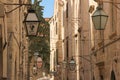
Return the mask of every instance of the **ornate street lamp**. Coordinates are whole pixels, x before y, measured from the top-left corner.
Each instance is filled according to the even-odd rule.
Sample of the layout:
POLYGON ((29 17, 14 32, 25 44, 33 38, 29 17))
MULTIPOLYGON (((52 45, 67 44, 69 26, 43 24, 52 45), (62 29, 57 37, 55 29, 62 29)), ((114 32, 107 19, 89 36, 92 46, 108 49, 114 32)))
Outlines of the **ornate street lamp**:
POLYGON ((27 36, 36 36, 38 31, 38 27, 40 22, 38 19, 37 14, 36 15, 35 10, 31 9, 29 9, 27 15, 26 14, 24 22, 26 27, 27 36))
POLYGON ((76 63, 74 59, 72 58, 74 57, 72 57, 69 63, 69 67, 71 71, 74 71, 76 67, 76 63))
POLYGON ((106 15, 106 14, 103 10, 101 6, 99 5, 94 13, 93 12, 92 19, 93 23, 96 30, 104 30, 105 29, 105 25, 106 25, 108 19, 108 15, 106 15))
POLYGON ((67 65, 71 71, 74 71, 76 66, 76 63, 74 59, 73 60, 73 56, 68 64, 64 59, 62 63, 64 69, 67 68, 67 65))

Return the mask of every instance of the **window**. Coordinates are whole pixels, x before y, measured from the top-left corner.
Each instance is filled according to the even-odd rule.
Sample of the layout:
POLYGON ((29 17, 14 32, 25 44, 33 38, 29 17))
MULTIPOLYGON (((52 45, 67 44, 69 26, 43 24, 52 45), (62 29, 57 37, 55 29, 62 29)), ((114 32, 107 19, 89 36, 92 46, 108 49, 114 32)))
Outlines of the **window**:
POLYGON ((66 48, 66 56, 68 59, 69 55, 69 44, 68 39, 67 37, 66 48))
POLYGON ((56 35, 58 33, 57 28, 57 21, 56 24, 56 35))
POLYGON ((66 18, 68 18, 68 2, 66 5, 66 18))
POLYGON ((114 71, 112 71, 111 74, 111 80, 116 80, 114 71))
POLYGON ((58 66, 58 49, 56 49, 56 62, 58 66))

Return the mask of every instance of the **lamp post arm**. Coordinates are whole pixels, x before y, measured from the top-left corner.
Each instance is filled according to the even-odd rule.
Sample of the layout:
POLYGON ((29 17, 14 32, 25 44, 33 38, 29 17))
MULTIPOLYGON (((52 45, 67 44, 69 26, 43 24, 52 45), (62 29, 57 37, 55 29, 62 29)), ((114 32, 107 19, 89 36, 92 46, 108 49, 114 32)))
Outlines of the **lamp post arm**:
POLYGON ((99 4, 108 3, 112 4, 114 6, 119 10, 120 10, 120 7, 116 6, 119 4, 120 4, 119 2, 107 1, 94 1, 97 2, 99 4))
POLYGON ((5 5, 9 5, 9 6, 13 5, 18 6, 13 9, 7 12, 4 13, 10 13, 19 8, 23 6, 23 5, 26 6, 32 6, 32 4, 24 4, 12 3, 14 4, 6 3, 2 3, 5 5))
POLYGON ((5 5, 20 5, 31 6, 33 4, 24 4, 14 3, 10 4, 12 3, 2 3, 5 5))
MULTIPOLYGON (((10 13, 18 8, 19 8, 24 5, 25 6, 32 6, 33 4, 26 4, 22 3, 24 4, 16 3, 5 3, 1 2, 2 4, 7 5, 16 5, 18 6, 13 9, 5 13, 10 13)), ((41 0, 35 3, 34 5, 38 4, 37 3, 41 2, 41 0)))
POLYGON ((20 5, 11 10, 7 12, 4 13, 8 13, 7 14, 12 12, 18 8, 19 8, 23 5, 20 5))
POLYGON ((119 4, 120 4, 120 3, 111 1, 100 1, 104 3, 109 3, 116 7, 119 11, 120 9, 120 7, 116 6, 119 4))

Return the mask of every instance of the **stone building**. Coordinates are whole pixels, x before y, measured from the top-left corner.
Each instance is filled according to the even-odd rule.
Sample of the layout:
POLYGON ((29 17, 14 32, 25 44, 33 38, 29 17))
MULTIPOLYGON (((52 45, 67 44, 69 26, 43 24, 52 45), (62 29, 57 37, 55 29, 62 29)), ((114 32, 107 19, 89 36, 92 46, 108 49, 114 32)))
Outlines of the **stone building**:
MULTIPOLYGON (((56 75, 57 79, 55 77, 55 80, 59 79, 66 80, 74 80, 85 79, 90 80, 91 69, 89 68, 92 68, 88 65, 91 63, 85 60, 86 58, 90 60, 90 57, 89 56, 85 57, 87 56, 85 55, 89 55, 90 47, 90 41, 88 41, 90 38, 90 33, 89 12, 88 14, 89 6, 89 2, 86 0, 74 0, 76 1, 70 0, 71 1, 65 0, 55 0, 54 13, 54 15, 52 19, 51 18, 51 23, 56 24, 55 26, 51 25, 50 27, 52 31, 50 33, 55 35, 56 33, 54 32, 59 32, 57 33, 57 37, 56 39, 54 35, 51 39, 51 43, 52 41, 55 43, 53 44, 52 42, 51 45, 56 45, 54 46, 56 51, 57 52, 53 52, 53 54, 59 55, 57 56, 52 57, 53 61, 57 61, 59 66, 57 66, 58 68, 59 69, 55 70, 58 75, 56 75), (74 71, 70 71, 69 68, 69 62, 73 56, 74 60, 75 58, 76 64, 76 68, 74 71), (65 61, 67 62, 66 66, 68 67, 64 68, 62 62, 65 61), (54 57, 58 58, 57 59, 53 59, 54 57), (54 40, 57 40, 56 43, 54 40), (89 77, 84 77, 87 76, 89 77)), ((51 48, 51 54, 54 49, 52 50, 51 48)), ((57 65, 53 65, 54 68, 57 65)))
MULTIPOLYGON (((119 70, 120 66, 119 61, 119 39, 120 41, 119 34, 119 18, 120 18, 119 14, 120 8, 119 10, 119 5, 120 1, 116 0, 107 0, 109 1, 98 0, 55 0, 55 4, 57 5, 57 7, 55 6, 54 17, 53 17, 51 22, 55 23, 56 21, 57 25, 54 25, 54 29, 57 27, 57 32, 59 32, 55 43, 58 42, 58 44, 55 44, 55 50, 58 51, 58 62, 60 58, 60 64, 64 60, 68 63, 70 63, 69 62, 72 56, 75 59, 76 63, 76 68, 74 71, 70 71, 68 67, 70 66, 67 64, 67 68, 63 68, 63 65, 61 64, 59 66, 63 74, 62 76, 61 74, 62 80, 118 80, 120 79, 119 75, 120 71, 119 70), (107 23, 105 27, 105 30, 95 30, 94 26, 92 22, 92 15, 98 5, 96 4, 100 1, 103 1, 103 3, 100 3, 103 9, 109 17, 107 23), (59 48, 56 46, 62 46, 61 48, 59 47, 59 48), (56 13, 58 15, 55 17, 56 13), (58 5, 59 3, 60 1, 60 5, 58 5), (60 49, 60 53, 59 51, 60 49)), ((52 33, 56 32, 56 30, 53 30, 53 27, 52 29, 52 33)), ((55 59, 53 59, 53 62, 57 60, 55 59)), ((54 68, 57 65, 53 65, 54 68)), ((57 52, 53 53, 56 54, 57 54, 57 52)), ((59 71, 60 70, 56 71, 59 72, 59 71)), ((55 80, 57 80, 56 77, 55 80)), ((60 72, 59 75, 60 77, 60 72)))
MULTIPOLYGON (((93 69, 94 77, 95 80, 118 80, 120 79, 119 75, 120 71, 119 69, 120 67, 119 60, 120 62, 119 56, 120 58, 119 52, 120 54, 119 48, 120 50, 120 40, 119 42, 120 38, 119 27, 120 26, 119 22, 120 17, 119 12, 120 11, 119 6, 117 3, 120 3, 120 1, 116 0, 106 0, 108 1, 103 1, 103 3, 101 4, 103 7, 104 12, 109 16, 108 19, 107 23, 104 30, 96 30, 93 28, 94 44, 94 46, 92 48, 92 54, 95 54, 92 57, 93 61, 93 65, 94 65, 93 69)), ((98 1, 100 0, 96 0, 94 1, 98 1)))
POLYGON ((67 1, 66 5, 66 9, 65 14, 66 12, 66 18, 64 17, 66 19, 65 28, 65 41, 64 43, 66 47, 65 46, 66 54, 65 52, 67 60, 70 61, 71 57, 73 57, 75 59, 76 63, 76 69, 73 71, 68 70, 69 74, 67 75, 71 75, 66 79, 71 80, 77 80, 81 79, 86 80, 90 80, 91 72, 91 66, 89 66, 90 62, 85 59, 90 59, 89 52, 90 46, 89 42, 90 36, 90 30, 89 15, 89 11, 88 13, 89 7, 89 2, 86 0, 82 1, 84 0, 74 0, 76 1, 70 0, 72 1, 67 1))
POLYGON ((63 38, 64 40, 64 34, 63 19, 63 8, 64 10, 63 5, 63 3, 61 1, 57 0, 55 0, 54 5, 54 14, 50 21, 49 20, 50 26, 50 52, 51 50, 50 55, 50 61, 51 59, 50 64, 51 64, 50 66, 50 70, 52 74, 54 77, 53 79, 57 80, 58 79, 62 80, 64 74, 61 73, 63 73, 62 66, 62 62, 64 58, 64 49, 63 45, 64 47, 63 40, 64 42, 63 38))
POLYGON ((25 14, 27 11, 27 7, 23 5, 15 5, 18 4, 25 4, 30 2, 27 0, 21 1, 23 0, 0 0, 0 10, 3 14, 0 18, 0 46, 1 44, 0 51, 0 80, 26 80, 28 76, 27 75, 27 55, 28 57, 27 41, 25 29, 23 22, 25 15, 25 14))

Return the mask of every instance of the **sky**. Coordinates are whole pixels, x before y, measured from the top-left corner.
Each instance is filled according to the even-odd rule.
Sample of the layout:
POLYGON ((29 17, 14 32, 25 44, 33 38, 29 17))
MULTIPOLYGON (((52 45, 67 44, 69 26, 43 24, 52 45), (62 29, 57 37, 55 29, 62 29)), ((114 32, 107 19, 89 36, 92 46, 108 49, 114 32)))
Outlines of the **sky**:
MULTIPOLYGON (((53 16, 54 10, 54 0, 41 0, 43 1, 39 4, 42 6, 44 6, 43 15, 44 18, 51 18, 53 16)), ((34 0, 32 0, 32 2, 33 4, 34 0)))
POLYGON ((53 16, 54 8, 54 0, 41 0, 43 1, 39 4, 42 6, 44 6, 43 15, 44 18, 49 18, 53 16))

